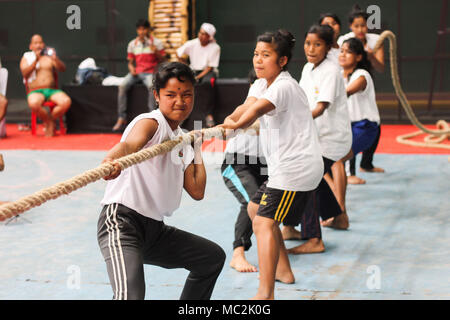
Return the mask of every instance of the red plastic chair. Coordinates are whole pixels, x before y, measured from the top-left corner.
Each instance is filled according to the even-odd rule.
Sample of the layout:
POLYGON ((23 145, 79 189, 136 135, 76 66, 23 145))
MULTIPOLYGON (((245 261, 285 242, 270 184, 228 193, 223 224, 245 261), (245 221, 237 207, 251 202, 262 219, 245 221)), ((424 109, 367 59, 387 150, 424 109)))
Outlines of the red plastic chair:
MULTIPOLYGON (((36 113, 32 111, 31 114, 31 133, 32 135, 36 135, 37 127, 37 117, 36 113)), ((66 134, 66 130, 63 119, 63 116, 59 116, 59 133, 60 135, 64 135, 66 134)), ((45 101, 42 105, 49 108, 51 113, 56 104, 54 102, 50 101, 45 101)), ((59 88, 58 87, 58 76, 56 72, 54 72, 55 85, 55 89, 59 88)), ((25 87, 27 95, 29 93, 28 84, 26 80, 25 81, 25 87)))

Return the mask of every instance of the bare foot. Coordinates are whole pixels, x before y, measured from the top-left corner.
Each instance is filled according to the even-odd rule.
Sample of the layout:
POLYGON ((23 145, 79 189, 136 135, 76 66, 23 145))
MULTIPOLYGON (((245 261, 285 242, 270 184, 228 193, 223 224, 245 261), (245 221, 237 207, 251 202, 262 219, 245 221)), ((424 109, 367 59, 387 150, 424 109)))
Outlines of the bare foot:
MULTIPOLYGON (((275 281, 287 284, 291 284, 295 283, 295 277, 291 271, 287 272, 278 272, 277 270, 275 277, 275 281)), ((260 279, 260 276, 259 273, 257 278, 260 279)))
POLYGON ((356 176, 348 176, 347 179, 347 183, 350 184, 356 185, 361 184, 365 184, 366 182, 365 180, 360 178, 356 176))
POLYGON ((386 171, 383 168, 375 167, 372 169, 366 169, 360 168, 361 173, 362 172, 375 173, 383 173, 386 171))
POLYGON ((340 230, 347 230, 349 227, 349 222, 348 215, 344 212, 334 218, 329 219, 321 223, 323 227, 327 227, 340 230))
POLYGON ((289 254, 304 254, 321 253, 325 251, 324 243, 323 243, 322 239, 317 238, 313 238, 311 239, 310 239, 306 242, 305 243, 287 250, 288 255, 289 254))
POLYGON ((282 230, 281 231, 283 239, 284 240, 302 240, 302 236, 300 231, 296 230, 293 226, 283 226, 282 230))
POLYGON ((287 271, 278 271, 278 268, 275 277, 275 281, 276 281, 287 284, 292 284, 295 282, 295 278, 294 275, 291 270, 287 271))
POLYGON ((239 247, 234 250, 232 258, 230 264, 230 266, 239 272, 257 272, 257 268, 251 264, 246 260, 243 247, 239 247))
POLYGON ((45 137, 51 137, 55 136, 55 124, 54 120, 50 120, 45 123, 45 137))

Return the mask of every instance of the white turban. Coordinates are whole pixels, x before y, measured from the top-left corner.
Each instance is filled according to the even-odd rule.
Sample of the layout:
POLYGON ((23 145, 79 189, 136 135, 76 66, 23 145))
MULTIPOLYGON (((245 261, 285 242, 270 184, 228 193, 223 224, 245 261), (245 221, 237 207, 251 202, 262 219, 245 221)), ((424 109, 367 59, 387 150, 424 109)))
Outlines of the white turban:
POLYGON ((204 23, 201 25, 201 29, 202 29, 213 39, 216 32, 216 28, 212 24, 208 23, 204 23))

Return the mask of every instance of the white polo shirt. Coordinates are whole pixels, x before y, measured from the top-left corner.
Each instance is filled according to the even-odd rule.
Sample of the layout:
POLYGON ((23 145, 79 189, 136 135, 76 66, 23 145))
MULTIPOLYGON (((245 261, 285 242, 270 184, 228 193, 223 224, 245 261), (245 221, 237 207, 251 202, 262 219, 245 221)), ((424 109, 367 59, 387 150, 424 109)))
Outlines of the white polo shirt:
MULTIPOLYGON (((366 38, 367 46, 372 50, 374 49, 377 42, 380 36, 380 35, 372 33, 366 33, 366 38)), ((339 46, 342 46, 343 42, 348 39, 353 38, 355 38, 355 36, 354 32, 350 32, 346 34, 339 37, 337 42, 339 46)))
POLYGON ((322 154, 317 134, 305 94, 296 81, 285 71, 280 73, 273 83, 268 88, 266 79, 259 79, 254 82, 249 91, 248 97, 253 97, 270 101, 276 108, 260 118, 260 141, 268 165, 268 187, 281 190, 296 191, 309 191, 315 189, 321 180, 324 172, 322 154))
POLYGON ((316 69, 312 63, 308 63, 304 66, 300 82, 300 85, 306 93, 311 111, 315 109, 318 102, 329 102, 329 106, 327 107, 322 115, 314 119, 319 134, 319 138, 324 157, 336 161, 347 155, 351 148, 352 142, 352 136, 351 125, 348 110, 346 92, 340 68, 337 64, 326 58, 316 69))
POLYGON ((345 77, 344 82, 346 87, 354 81, 361 77, 364 77, 367 83, 366 87, 363 91, 359 91, 348 98, 348 105, 350 118, 351 122, 355 122, 360 121, 366 119, 373 122, 380 124, 380 117, 376 101, 376 97, 374 85, 372 78, 367 70, 361 69, 356 69, 351 76, 348 81, 345 77))
MULTIPOLYGON (((144 216, 160 221, 167 216, 171 216, 174 210, 178 208, 180 204, 184 181, 184 172, 188 165, 190 165, 194 157, 194 152, 191 146, 189 145, 182 148, 178 147, 168 153, 157 156, 123 170, 116 179, 108 181, 105 192, 104 197, 101 202, 102 205, 114 203, 119 203, 134 210, 144 216)), ((173 132, 160 110, 158 109, 149 113, 145 113, 138 116, 127 126, 121 139, 123 142, 135 124, 142 119, 155 119, 158 123, 158 128, 151 140, 147 142, 144 148, 161 143, 167 140, 175 138, 183 133, 180 126, 173 132)))
POLYGON ((177 49, 177 55, 181 58, 184 54, 189 56, 191 70, 198 71, 204 70, 207 67, 211 67, 217 70, 219 66, 220 55, 221 49, 219 45, 214 41, 212 41, 205 46, 202 46, 199 39, 197 38, 188 41, 177 49))

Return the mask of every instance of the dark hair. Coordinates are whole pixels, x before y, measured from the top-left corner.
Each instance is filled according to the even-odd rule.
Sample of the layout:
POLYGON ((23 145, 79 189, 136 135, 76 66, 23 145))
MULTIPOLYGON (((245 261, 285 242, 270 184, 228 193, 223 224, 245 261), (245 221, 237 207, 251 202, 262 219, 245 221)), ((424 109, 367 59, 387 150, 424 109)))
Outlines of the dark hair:
POLYGON ((150 28, 150 24, 148 20, 144 19, 139 19, 136 24, 136 28, 142 27, 149 28, 150 28))
MULTIPOLYGON (((371 74, 372 74, 372 66, 370 61, 368 60, 367 53, 364 48, 363 44, 359 39, 355 38, 351 38, 344 41, 341 47, 345 44, 346 44, 347 42, 349 51, 357 55, 361 55, 362 57, 361 61, 359 61, 357 65, 355 70, 358 69, 363 69, 367 71, 371 74)), ((351 75, 350 73, 349 78, 351 75)))
POLYGON ((334 19, 336 23, 340 26, 342 26, 341 21, 337 15, 333 13, 322 13, 319 18, 319 24, 322 24, 323 20, 328 17, 330 17, 334 19))
POLYGON ((194 86, 196 82, 194 74, 190 67, 180 62, 166 62, 159 65, 158 64, 157 71, 154 75, 153 80, 153 89, 159 94, 161 88, 165 88, 168 81, 172 78, 177 78, 181 82, 190 81, 194 86))
POLYGON ((351 12, 349 14, 348 20, 350 25, 352 24, 355 19, 361 17, 366 21, 368 20, 369 16, 366 12, 359 7, 359 5, 355 4, 352 8, 351 12))
POLYGON ((333 45, 334 41, 334 30, 328 25, 321 25, 315 24, 310 27, 310 28, 306 34, 305 33, 305 38, 306 38, 308 34, 317 34, 319 38, 325 41, 326 45, 331 47, 333 45))
POLYGON ((275 45, 275 50, 279 57, 286 56, 288 60, 286 64, 283 68, 284 71, 287 70, 287 67, 292 56, 292 52, 295 45, 295 39, 293 35, 287 30, 280 29, 276 32, 267 32, 257 37, 257 42, 263 42, 273 44, 275 45))

